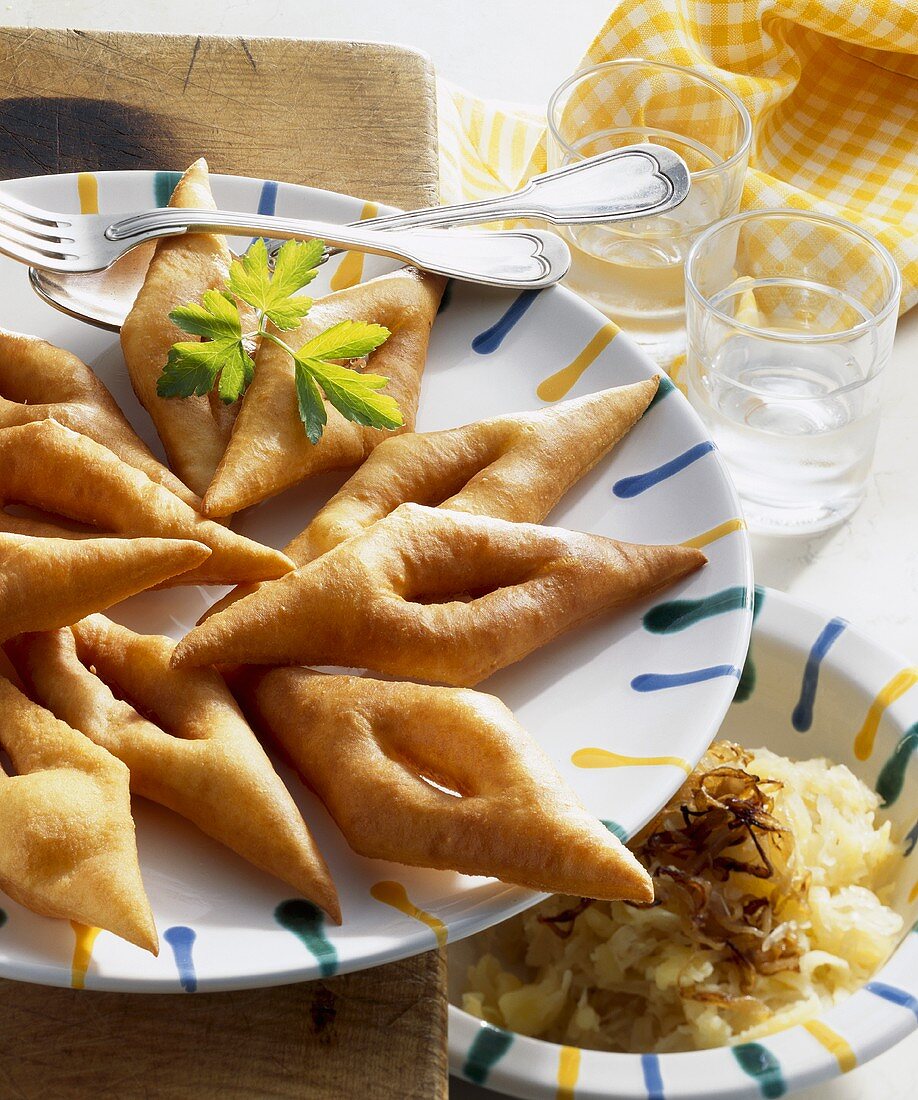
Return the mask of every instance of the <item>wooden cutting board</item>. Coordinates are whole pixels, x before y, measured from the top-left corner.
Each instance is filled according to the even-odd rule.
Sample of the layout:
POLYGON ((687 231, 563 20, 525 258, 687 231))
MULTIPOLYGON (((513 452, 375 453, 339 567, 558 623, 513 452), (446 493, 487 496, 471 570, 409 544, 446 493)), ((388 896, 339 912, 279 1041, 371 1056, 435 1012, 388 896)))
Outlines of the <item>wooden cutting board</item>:
MULTIPOLYGON (((214 170, 318 186, 408 208, 437 201, 435 89, 432 67, 422 55, 397 46, 339 42, 170 36, 1 28, 0 44, 0 178, 91 169, 182 169, 203 153, 214 170)), ((310 1100, 438 1100, 447 1094, 445 963, 440 952, 350 976, 275 989, 208 995, 152 996, 57 990, 0 980, 0 1096, 31 1100, 84 1100, 88 1097, 157 1100, 293 1097, 310 1100)))
POLYGON ((429 61, 419 53, 394 45, 277 39, 254 39, 0 28, 0 172, 5 178, 86 169, 155 168, 180 171, 203 153, 214 170, 318 186, 404 207, 436 203, 438 182, 434 75, 429 61))

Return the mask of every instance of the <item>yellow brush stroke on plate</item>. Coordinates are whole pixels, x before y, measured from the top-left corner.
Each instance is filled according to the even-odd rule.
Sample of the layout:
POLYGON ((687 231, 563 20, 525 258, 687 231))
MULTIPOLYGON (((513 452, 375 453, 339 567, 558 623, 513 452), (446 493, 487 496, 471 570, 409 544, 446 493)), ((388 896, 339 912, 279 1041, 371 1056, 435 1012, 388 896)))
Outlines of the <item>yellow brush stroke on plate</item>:
POLYGON ((388 880, 378 882, 372 886, 370 892, 374 899, 388 905, 425 924, 434 932, 439 946, 445 946, 447 942, 448 932, 444 923, 438 918, 414 905, 410 900, 403 885, 395 881, 388 880))
POLYGON ((856 736, 854 743, 854 751, 858 760, 867 760, 872 754, 876 735, 884 712, 891 705, 918 683, 918 667, 908 667, 897 673, 880 691, 871 705, 863 725, 856 736))
POLYGON ((681 769, 687 774, 691 773, 692 767, 685 759, 674 756, 627 756, 596 747, 581 748, 572 754, 571 761, 576 767, 587 769, 641 766, 673 766, 681 769))
MULTIPOLYGON (((332 291, 339 291, 353 286, 361 282, 363 273, 364 253, 353 251, 345 254, 338 267, 330 279, 330 286, 332 291)), ((378 205, 373 202, 364 202, 360 217, 361 221, 376 217, 378 213, 378 205)))
POLYGON ((71 988, 81 990, 85 988, 85 980, 92 957, 93 948, 100 929, 96 927, 86 926, 74 921, 70 921, 75 937, 75 942, 72 961, 71 988))
POLYGON ((910 904, 914 902, 918 897, 918 880, 916 880, 908 895, 908 903, 910 904))
POLYGON ((580 1049, 568 1046, 562 1046, 559 1055, 558 1078, 558 1088, 556 1094, 556 1100, 575 1100, 575 1088, 579 1075, 581 1056, 580 1049))
POLYGON ((850 1072, 857 1064, 857 1058, 848 1041, 820 1020, 812 1020, 801 1025, 836 1058, 842 1073, 850 1072))
POLYGON ((598 331, 586 346, 569 365, 542 381, 537 388, 537 395, 542 401, 551 402, 561 400, 576 384, 585 371, 596 359, 620 331, 619 327, 612 321, 608 321, 598 331))
POLYGON ((90 173, 83 172, 77 176, 77 187, 81 213, 86 214, 99 214, 98 197, 98 182, 96 177, 90 173))
POLYGON ((742 518, 732 518, 700 534, 681 543, 683 547, 700 549, 731 533, 744 529, 746 525, 742 518))

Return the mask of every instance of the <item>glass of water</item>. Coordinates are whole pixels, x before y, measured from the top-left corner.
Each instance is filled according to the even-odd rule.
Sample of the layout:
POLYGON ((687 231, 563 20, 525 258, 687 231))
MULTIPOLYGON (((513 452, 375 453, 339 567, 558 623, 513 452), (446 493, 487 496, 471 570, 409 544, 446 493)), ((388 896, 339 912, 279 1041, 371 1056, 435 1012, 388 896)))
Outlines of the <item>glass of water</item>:
POLYGON ((751 529, 772 534, 814 533, 831 528, 851 515, 863 498, 879 428, 881 389, 895 331, 901 285, 900 274, 889 252, 868 233, 838 218, 792 210, 747 211, 713 226, 696 241, 689 254, 685 270, 688 342, 685 378, 689 396, 729 465, 751 529))
POLYGON ((555 168, 622 146, 655 143, 671 149, 685 159, 691 174, 691 192, 677 208, 664 214, 602 225, 568 226, 562 230, 572 251, 572 267, 564 282, 621 326, 665 369, 685 350, 684 263, 690 245, 705 228, 739 209, 752 133, 751 119, 741 101, 728 88, 689 68, 637 59, 610 61, 576 73, 558 88, 549 102, 547 151, 549 167, 555 168))

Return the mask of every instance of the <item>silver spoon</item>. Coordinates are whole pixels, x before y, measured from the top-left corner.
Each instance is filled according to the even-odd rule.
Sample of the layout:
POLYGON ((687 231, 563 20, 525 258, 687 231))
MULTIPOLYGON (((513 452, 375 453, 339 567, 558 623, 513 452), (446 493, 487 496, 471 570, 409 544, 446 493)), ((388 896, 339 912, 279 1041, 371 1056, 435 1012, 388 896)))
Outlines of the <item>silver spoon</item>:
MULTIPOLYGON (((352 224, 367 229, 413 229, 533 217, 557 225, 613 222, 663 213, 676 207, 689 194, 689 171, 683 160, 672 151, 649 143, 610 151, 536 176, 521 189, 505 196, 458 205, 430 208, 388 215, 352 224)), ((30 267, 29 276, 33 290, 50 305, 72 317, 117 333, 138 294, 156 242, 150 242, 133 250, 106 270, 89 274, 66 274, 30 267)), ((326 248, 322 263, 342 249, 326 248)), ((274 253, 283 241, 272 244, 274 253)))

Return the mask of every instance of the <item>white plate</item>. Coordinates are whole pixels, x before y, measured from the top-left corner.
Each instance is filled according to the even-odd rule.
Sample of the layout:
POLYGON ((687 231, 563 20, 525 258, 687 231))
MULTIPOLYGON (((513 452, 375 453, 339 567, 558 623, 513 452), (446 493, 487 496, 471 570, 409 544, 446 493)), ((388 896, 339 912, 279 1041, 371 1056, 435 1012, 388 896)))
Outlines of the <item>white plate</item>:
MULTIPOLYGON (((559 525, 633 541, 678 542, 710 532, 709 566, 656 600, 701 599, 732 589, 732 608, 687 631, 660 635, 643 629, 643 604, 559 640, 483 685, 510 705, 593 812, 631 833, 650 817, 684 778, 680 766, 657 764, 585 770, 573 766, 570 755, 581 747, 596 747, 634 758, 675 757, 693 766, 712 738, 728 706, 747 647, 751 621, 751 564, 734 490, 700 422, 680 393, 670 387, 614 453, 572 491, 550 519, 559 525), (624 497, 620 481, 659 472, 629 485, 644 490, 624 497)), ((137 800, 136 815, 142 870, 164 946, 158 960, 104 932, 96 940, 85 982, 88 988, 173 992, 183 987, 207 991, 278 984, 383 964, 468 935, 533 904, 537 895, 496 882, 366 860, 352 854, 324 811, 289 773, 285 774, 331 867, 341 898, 344 922, 340 929, 302 917, 298 936, 277 922, 276 910, 290 892, 164 809, 137 800), (408 914, 371 896, 371 888, 380 881, 400 883, 411 905, 408 914)), ((536 386, 578 358, 607 322, 598 312, 561 287, 527 296, 454 284, 434 327, 418 422, 419 430, 440 429, 488 416, 542 406, 536 386)), ((141 435, 161 454, 152 426, 130 390, 116 338, 58 314, 31 294, 24 269, 0 257, 3 297, 0 324, 44 337, 78 354, 100 373, 141 435)), ((7 921, 0 931, 0 975, 62 986, 81 978, 74 937, 68 924, 40 918, 4 900, 7 921)), ((361 217, 362 201, 328 192, 243 178, 216 176, 212 185, 219 206, 347 222, 361 217)), ((335 474, 298 487, 238 518, 237 530, 278 547, 299 530, 344 478, 335 474)), ((182 589, 144 594, 117 607, 112 616, 137 630, 181 636, 223 589, 182 589)), ((98 189, 98 207, 105 212, 138 210, 166 200, 175 178, 173 173, 103 173, 81 180, 84 199, 98 189)), ((620 333, 603 348, 569 392, 571 396, 648 377, 654 366, 620 333)), ((17 180, 2 186, 27 201, 61 211, 81 209, 76 175, 17 180)), ((341 260, 325 265, 309 293, 324 293, 341 260)), ((392 262, 368 257, 362 271, 364 279, 393 268, 392 262)))
MULTIPOLYGON (((584 1100, 752 1100, 778 1097, 835 1077, 867 1062, 918 1028, 918 764, 914 751, 918 722, 918 693, 912 664, 844 621, 775 591, 758 588, 756 598, 757 611, 744 690, 729 711, 720 735, 754 748, 763 746, 796 760, 821 756, 846 765, 884 798, 878 819, 892 821, 893 836, 901 842, 901 857, 893 866, 890 905, 905 919, 901 942, 888 962, 862 988, 813 1020, 741 1046, 680 1053, 633 1055, 574 1049, 490 1028, 451 1003, 449 1011, 449 1049, 451 1070, 500 1093, 526 1100, 555 1100, 562 1082, 568 1087, 564 1095, 584 1100)), ((465 970, 475 947, 470 943, 450 952, 451 1000, 459 1000, 465 970)), ((858 1096, 854 1082, 843 1095, 858 1096)), ((474 1091, 462 1089, 461 1097, 471 1099, 474 1091)))

